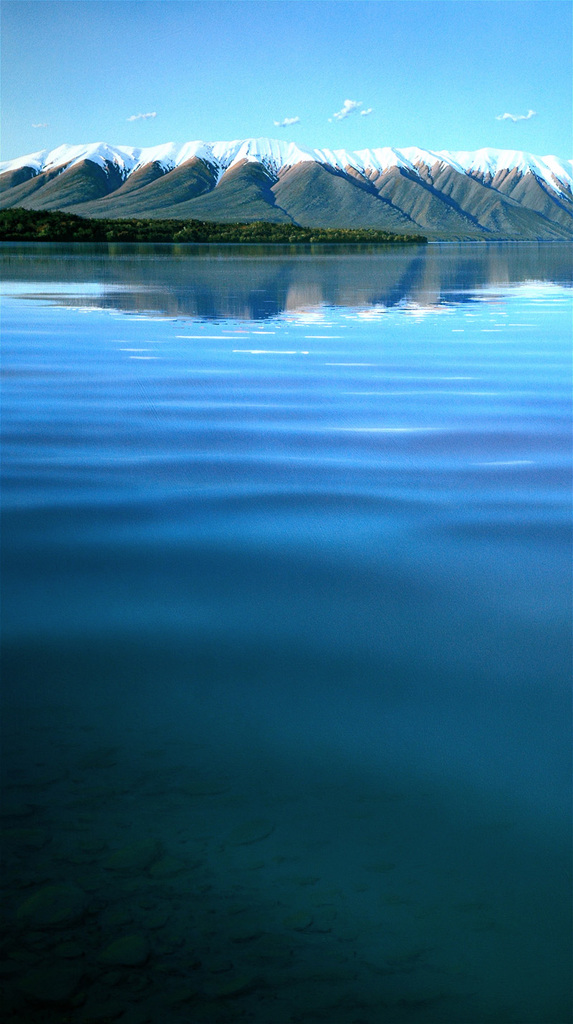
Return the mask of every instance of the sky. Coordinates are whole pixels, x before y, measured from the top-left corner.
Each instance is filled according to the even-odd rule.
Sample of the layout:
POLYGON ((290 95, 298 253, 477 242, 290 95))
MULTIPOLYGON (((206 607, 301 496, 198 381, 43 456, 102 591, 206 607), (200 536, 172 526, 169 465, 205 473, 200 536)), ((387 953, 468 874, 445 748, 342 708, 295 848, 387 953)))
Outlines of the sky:
POLYGON ((221 0, 5 0, 2 4, 2 160, 60 146, 104 142, 114 145, 153 146, 166 142, 219 141, 258 137, 282 138, 312 148, 351 149, 418 146, 425 149, 474 150, 486 146, 569 158, 572 154, 572 5, 566 0, 221 0))

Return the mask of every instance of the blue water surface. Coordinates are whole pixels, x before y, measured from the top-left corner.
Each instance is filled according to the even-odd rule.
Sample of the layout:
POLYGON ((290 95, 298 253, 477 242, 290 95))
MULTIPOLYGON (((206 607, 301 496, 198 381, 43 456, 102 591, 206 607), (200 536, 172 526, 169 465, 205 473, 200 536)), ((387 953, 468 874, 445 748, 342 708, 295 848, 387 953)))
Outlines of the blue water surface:
POLYGON ((7 953, 12 965, 8 1020, 61 1020, 62 1005, 127 1021, 178 1021, 328 1022, 332 1024, 565 1024, 570 1018, 571 246, 498 243, 342 250, 334 247, 3 246, 3 588, 5 775, 8 847, 7 953), (70 879, 87 895, 86 917, 23 934, 16 921, 27 896, 70 879), (147 957, 135 966, 106 967, 101 952, 117 933, 113 920, 147 944, 147 957), (42 997, 29 971, 67 974, 66 942, 80 948, 78 978, 59 1002, 42 997), (107 864, 114 851, 152 839, 162 854, 117 879, 107 864), (173 876, 156 868, 168 856, 183 866, 173 876))

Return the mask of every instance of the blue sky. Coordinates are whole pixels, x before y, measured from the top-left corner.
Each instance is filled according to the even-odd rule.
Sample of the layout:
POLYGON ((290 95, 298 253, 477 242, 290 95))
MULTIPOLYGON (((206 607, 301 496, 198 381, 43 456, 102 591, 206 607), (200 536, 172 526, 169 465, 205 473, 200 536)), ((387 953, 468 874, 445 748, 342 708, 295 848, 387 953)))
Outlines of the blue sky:
POLYGON ((209 141, 264 136, 285 138, 306 146, 355 149, 387 145, 459 150, 489 146, 571 157, 572 8, 567 0, 339 0, 103 0, 7 0, 2 5, 2 160, 60 145, 97 142, 141 146, 201 139, 209 141))

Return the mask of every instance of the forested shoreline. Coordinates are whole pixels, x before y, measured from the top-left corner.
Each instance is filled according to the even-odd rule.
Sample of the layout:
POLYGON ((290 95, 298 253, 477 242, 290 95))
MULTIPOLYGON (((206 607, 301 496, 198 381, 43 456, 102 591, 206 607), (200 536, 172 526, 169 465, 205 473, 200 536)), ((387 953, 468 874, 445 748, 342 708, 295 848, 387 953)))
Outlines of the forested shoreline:
POLYGON ((291 224, 258 221, 247 223, 223 223, 203 221, 170 219, 163 220, 138 218, 120 219, 92 219, 57 211, 35 211, 22 208, 11 208, 0 212, 0 241, 71 242, 246 243, 280 243, 284 244, 327 243, 424 243, 428 240, 423 235, 404 235, 373 229, 333 229, 302 227, 291 224))

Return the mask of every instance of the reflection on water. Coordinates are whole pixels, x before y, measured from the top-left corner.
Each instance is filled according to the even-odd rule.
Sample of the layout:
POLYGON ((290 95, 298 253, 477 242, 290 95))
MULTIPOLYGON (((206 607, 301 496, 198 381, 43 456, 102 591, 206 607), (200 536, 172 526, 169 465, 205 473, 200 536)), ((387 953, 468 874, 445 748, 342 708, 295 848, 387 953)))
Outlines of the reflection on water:
POLYGON ((7 1024, 244 1024, 563 1024, 570 1019, 571 311, 570 246, 473 245, 344 252, 155 247, 3 246, 3 681, 4 1011, 7 1024))
POLYGON ((534 243, 460 244, 390 247, 356 245, 351 248, 321 245, 306 246, 80 245, 22 245, 7 243, 2 246, 3 276, 6 282, 33 281, 37 292, 53 283, 55 265, 61 302, 133 311, 155 311, 174 316, 182 315, 209 318, 267 319, 287 310, 324 305, 353 307, 360 306, 388 308, 407 303, 430 309, 444 303, 474 302, 479 291, 501 292, 506 286, 531 281, 550 281, 561 284, 571 284, 571 246, 567 243, 534 243), (70 296, 69 285, 78 285, 70 296))

